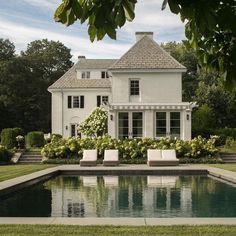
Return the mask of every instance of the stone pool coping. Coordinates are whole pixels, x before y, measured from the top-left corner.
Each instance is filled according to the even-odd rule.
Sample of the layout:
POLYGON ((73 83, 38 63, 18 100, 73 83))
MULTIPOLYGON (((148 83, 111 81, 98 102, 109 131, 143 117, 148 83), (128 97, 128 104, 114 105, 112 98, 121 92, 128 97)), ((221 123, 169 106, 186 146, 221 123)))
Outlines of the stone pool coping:
MULTIPOLYGON (((236 172, 229 171, 205 165, 193 165, 188 164, 184 165, 166 167, 150 167, 146 165, 121 165, 114 167, 105 167, 101 165, 93 167, 81 167, 78 165, 62 165, 50 168, 1 182, 0 183, 0 195, 7 194, 18 190, 22 188, 50 178, 59 174, 78 174, 87 175, 92 174, 116 175, 129 174, 156 175, 154 174, 163 175, 183 175, 206 174, 231 183, 236 185, 236 172)), ((223 224, 236 225, 236 218, 191 218, 128 218, 124 217, 118 218, 74 218, 52 217, 0 217, 0 224, 65 224, 88 225, 178 225, 189 224, 193 225, 206 224, 223 224)))

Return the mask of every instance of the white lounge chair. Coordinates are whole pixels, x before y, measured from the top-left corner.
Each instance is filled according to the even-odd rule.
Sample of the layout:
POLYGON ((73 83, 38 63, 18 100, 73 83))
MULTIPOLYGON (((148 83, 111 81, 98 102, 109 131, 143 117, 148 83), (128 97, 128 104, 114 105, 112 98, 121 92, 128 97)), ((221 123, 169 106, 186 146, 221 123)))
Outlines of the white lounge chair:
POLYGON ((119 165, 119 155, 118 150, 114 149, 109 149, 111 150, 105 150, 104 154, 104 158, 103 162, 104 166, 114 166, 119 165))
POLYGON ((104 183, 106 187, 118 187, 119 185, 119 180, 118 176, 103 176, 104 180, 104 183))
POLYGON ((97 151, 96 149, 92 149, 90 150, 84 150, 83 153, 83 157, 80 161, 80 166, 94 166, 96 165, 97 157, 97 151))
POLYGON ((169 149, 171 150, 162 150, 162 157, 163 161, 167 163, 166 165, 179 165, 179 161, 176 157, 176 151, 173 149, 169 149))
POLYGON ((150 166, 154 166, 159 164, 159 163, 162 159, 162 151, 158 149, 148 149, 147 152, 147 164, 150 166))
POLYGON ((176 158, 176 154, 175 150, 166 150, 152 149, 148 149, 147 154, 147 164, 150 166, 174 166, 179 164, 179 160, 176 158))

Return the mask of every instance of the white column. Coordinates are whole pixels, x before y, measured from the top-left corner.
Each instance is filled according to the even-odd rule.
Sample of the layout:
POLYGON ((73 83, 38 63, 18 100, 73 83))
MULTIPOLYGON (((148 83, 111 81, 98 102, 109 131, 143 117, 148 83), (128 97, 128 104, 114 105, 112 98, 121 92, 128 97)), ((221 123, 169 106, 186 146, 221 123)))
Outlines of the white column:
POLYGON ((153 111, 151 110, 146 110, 144 113, 144 137, 153 138, 154 136, 154 120, 153 111))

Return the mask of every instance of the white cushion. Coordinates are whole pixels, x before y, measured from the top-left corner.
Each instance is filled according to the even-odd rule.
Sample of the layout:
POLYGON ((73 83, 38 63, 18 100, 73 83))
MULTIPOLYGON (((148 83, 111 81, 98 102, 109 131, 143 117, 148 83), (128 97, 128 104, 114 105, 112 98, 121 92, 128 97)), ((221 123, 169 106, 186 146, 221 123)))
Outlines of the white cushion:
POLYGON ((162 158, 162 154, 161 150, 157 149, 148 149, 147 152, 147 157, 148 161, 150 161, 161 160, 162 158))
POLYGON ((96 161, 97 159, 97 151, 96 149, 93 149, 89 150, 84 150, 83 153, 83 159, 81 160, 88 161, 96 161))
POLYGON ((162 156, 163 160, 176 160, 177 158, 176 157, 176 153, 174 149, 170 149, 172 150, 162 150, 162 156))
POLYGON ((111 150, 105 150, 104 156, 104 160, 107 161, 118 161, 119 159, 118 154, 118 150, 114 149, 109 149, 111 150))

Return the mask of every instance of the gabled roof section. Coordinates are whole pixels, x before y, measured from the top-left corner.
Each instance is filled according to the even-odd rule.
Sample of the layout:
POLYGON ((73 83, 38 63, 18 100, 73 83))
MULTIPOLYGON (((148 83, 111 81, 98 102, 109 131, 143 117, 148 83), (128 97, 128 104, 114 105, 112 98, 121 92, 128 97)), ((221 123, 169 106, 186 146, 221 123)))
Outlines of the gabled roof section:
POLYGON ((48 89, 52 89, 73 88, 109 88, 111 87, 110 80, 108 79, 92 79, 94 78, 88 79, 77 79, 77 70, 87 70, 106 69, 113 64, 116 60, 112 59, 82 59, 79 61, 70 68, 64 75, 51 85, 48 89))
POLYGON ((146 35, 139 40, 139 41, 135 43, 133 47, 132 47, 118 60, 111 66, 110 65, 109 70, 128 70, 157 69, 182 69, 182 70, 186 69, 185 67, 176 60, 168 53, 162 48, 152 39, 146 35))

